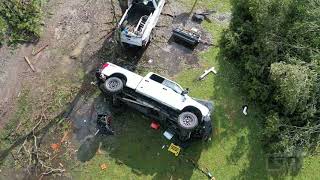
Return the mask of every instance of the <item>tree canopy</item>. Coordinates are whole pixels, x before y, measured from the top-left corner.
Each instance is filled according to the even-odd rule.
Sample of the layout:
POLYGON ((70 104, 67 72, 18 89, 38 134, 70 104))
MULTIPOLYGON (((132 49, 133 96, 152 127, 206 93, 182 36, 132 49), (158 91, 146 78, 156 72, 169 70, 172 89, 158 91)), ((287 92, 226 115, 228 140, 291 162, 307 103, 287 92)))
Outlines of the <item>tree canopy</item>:
POLYGON ((266 115, 264 124, 265 132, 263 140, 267 151, 272 153, 285 152, 292 153, 303 150, 307 151, 311 150, 319 143, 320 125, 320 0, 286 0, 282 1, 272 0, 232 0, 233 8, 233 17, 231 21, 229 30, 225 32, 220 44, 224 55, 231 61, 237 64, 244 74, 243 79, 243 88, 248 92, 250 100, 260 103, 265 111, 266 115))

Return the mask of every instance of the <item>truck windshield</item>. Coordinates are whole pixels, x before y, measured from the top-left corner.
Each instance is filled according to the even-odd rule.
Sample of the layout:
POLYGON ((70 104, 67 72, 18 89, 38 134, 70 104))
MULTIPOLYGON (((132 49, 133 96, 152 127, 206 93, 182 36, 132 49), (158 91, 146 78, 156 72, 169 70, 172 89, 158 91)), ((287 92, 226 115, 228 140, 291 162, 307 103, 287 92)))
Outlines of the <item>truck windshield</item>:
POLYGON ((162 83, 162 84, 171 89, 175 92, 179 94, 182 94, 183 90, 182 88, 173 82, 170 81, 165 79, 162 83))

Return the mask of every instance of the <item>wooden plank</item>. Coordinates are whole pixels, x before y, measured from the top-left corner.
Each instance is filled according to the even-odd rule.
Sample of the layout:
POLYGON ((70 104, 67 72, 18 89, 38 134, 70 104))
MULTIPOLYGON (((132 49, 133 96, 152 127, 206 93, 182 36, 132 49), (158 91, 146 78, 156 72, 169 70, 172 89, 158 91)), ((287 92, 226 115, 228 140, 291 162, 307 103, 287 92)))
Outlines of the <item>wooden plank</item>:
POLYGON ((25 58, 24 56, 25 60, 28 64, 32 70, 34 73, 35 71, 35 70, 33 66, 29 60, 28 57, 25 56, 25 58))
POLYGON ((43 46, 34 53, 31 54, 34 56, 38 54, 42 51, 47 47, 50 45, 47 44, 43 46))

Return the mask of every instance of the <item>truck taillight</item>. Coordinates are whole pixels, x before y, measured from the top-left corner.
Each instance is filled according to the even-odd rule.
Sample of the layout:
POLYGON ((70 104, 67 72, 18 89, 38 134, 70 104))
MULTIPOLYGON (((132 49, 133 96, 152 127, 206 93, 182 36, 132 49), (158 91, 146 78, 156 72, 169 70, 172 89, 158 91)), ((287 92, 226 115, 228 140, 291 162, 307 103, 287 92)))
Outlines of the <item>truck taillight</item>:
POLYGON ((102 70, 108 67, 110 65, 107 63, 105 64, 103 64, 101 70, 102 70))

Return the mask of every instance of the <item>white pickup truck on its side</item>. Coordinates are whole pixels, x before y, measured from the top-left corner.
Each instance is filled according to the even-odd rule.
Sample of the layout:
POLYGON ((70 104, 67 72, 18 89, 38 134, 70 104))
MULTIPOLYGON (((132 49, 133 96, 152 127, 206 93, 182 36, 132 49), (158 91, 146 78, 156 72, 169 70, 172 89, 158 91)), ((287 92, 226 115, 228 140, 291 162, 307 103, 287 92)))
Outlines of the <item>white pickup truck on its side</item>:
POLYGON ((111 63, 107 63, 102 66, 97 75, 97 76, 100 81, 100 89, 109 95, 118 95, 123 97, 121 98, 149 108, 152 113, 156 113, 155 117, 160 117, 165 114, 167 119, 171 119, 178 127, 184 131, 187 131, 187 138, 190 138, 191 131, 197 129, 199 126, 202 127, 204 121, 209 121, 211 122, 209 109, 205 106, 187 95, 188 91, 183 89, 180 85, 155 73, 150 72, 144 77, 111 63), (121 94, 127 94, 125 96, 121 94))
POLYGON ((128 44, 138 46, 145 46, 149 42, 151 33, 153 28, 155 27, 165 3, 165 0, 128 0, 128 8, 122 17, 118 25, 118 27, 120 34, 120 42, 128 44))

